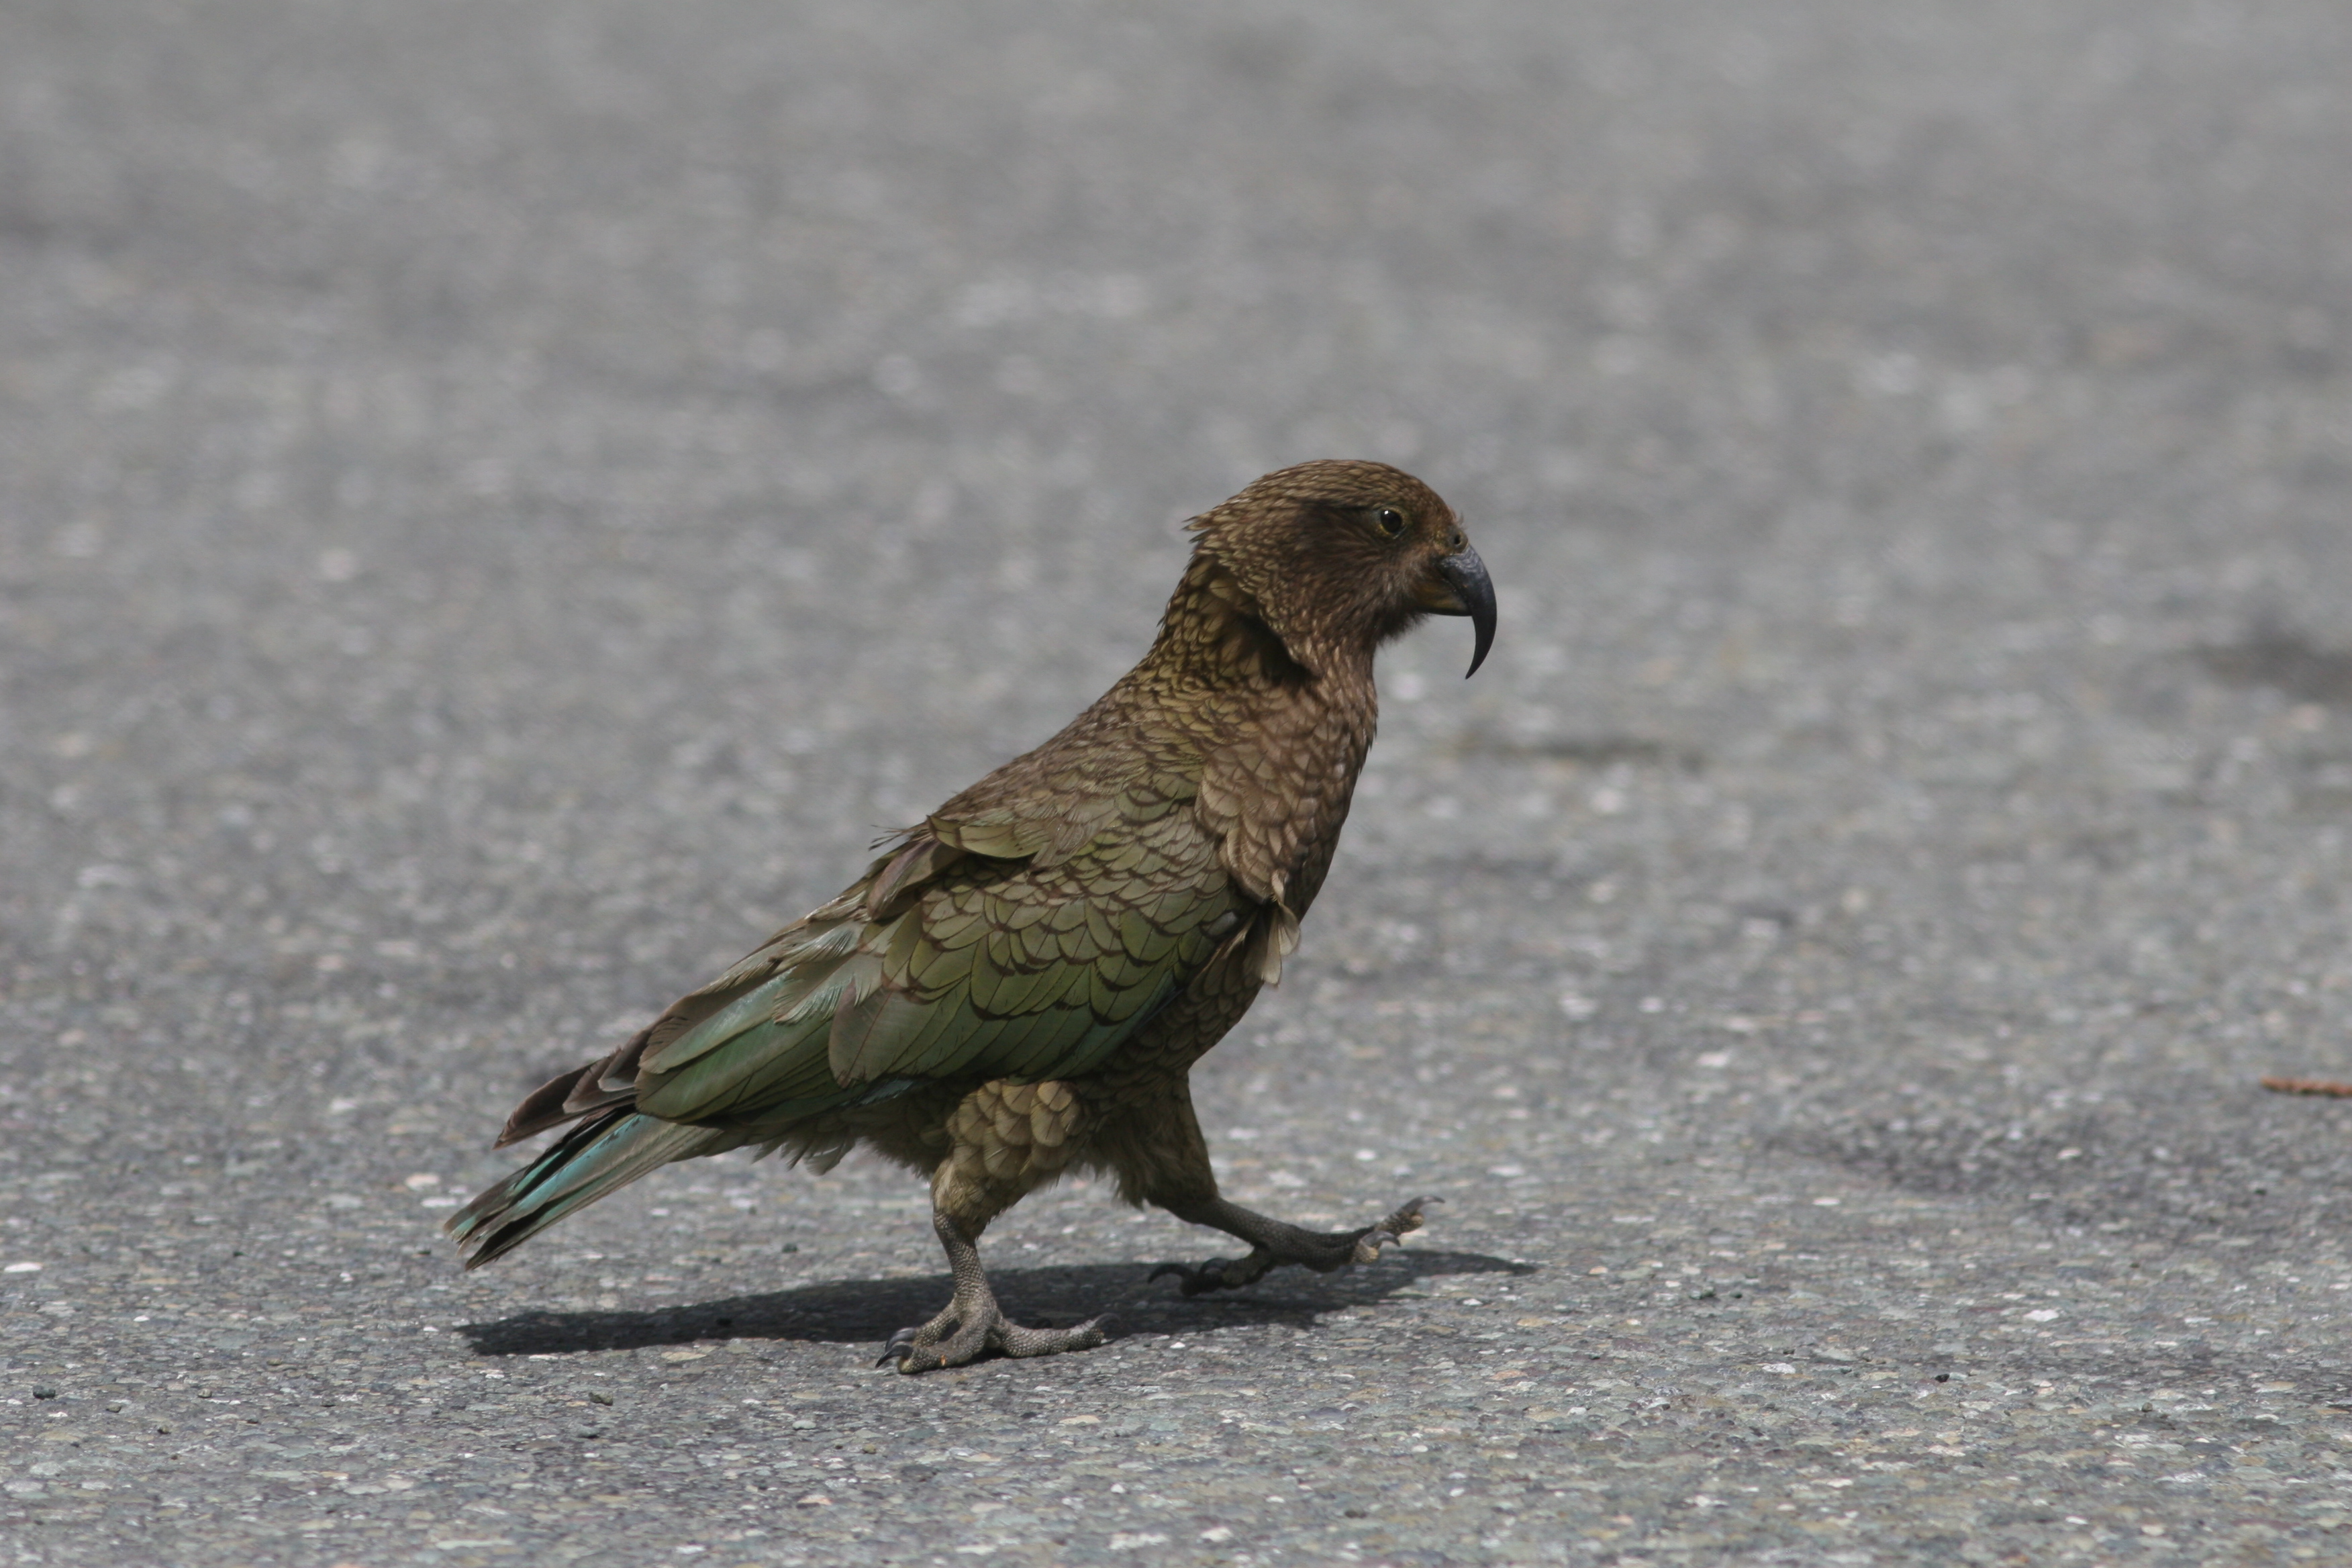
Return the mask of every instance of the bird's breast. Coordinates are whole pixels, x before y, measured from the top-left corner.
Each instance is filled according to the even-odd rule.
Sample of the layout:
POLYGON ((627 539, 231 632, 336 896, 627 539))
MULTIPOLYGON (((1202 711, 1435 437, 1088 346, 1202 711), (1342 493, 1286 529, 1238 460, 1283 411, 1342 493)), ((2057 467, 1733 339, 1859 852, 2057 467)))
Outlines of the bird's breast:
POLYGON ((1204 824, 1218 837, 1225 868, 1245 891, 1262 901, 1280 901, 1295 914, 1304 914, 1328 867, 1372 738, 1371 712, 1313 700, 1307 698, 1271 707, 1207 752, 1198 802, 1204 824))

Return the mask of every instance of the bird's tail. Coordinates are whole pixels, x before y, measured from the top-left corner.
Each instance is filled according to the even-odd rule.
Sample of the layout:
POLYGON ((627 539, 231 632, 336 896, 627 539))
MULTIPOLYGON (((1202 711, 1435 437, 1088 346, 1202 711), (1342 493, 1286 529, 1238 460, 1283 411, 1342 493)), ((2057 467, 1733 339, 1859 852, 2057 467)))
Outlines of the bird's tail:
POLYGON ((573 1212, 672 1161, 719 1152, 740 1142, 739 1133, 671 1122, 619 1105, 582 1123, 530 1164, 483 1192, 446 1223, 445 1229, 460 1242, 469 1269, 492 1260, 573 1212))

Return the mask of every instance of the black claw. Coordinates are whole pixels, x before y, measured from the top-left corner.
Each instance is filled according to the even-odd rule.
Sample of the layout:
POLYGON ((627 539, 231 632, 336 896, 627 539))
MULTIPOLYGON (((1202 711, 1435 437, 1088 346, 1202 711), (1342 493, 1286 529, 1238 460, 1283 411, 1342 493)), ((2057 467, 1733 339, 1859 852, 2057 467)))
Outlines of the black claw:
MULTIPOLYGON (((1390 1220, 1412 1223, 1401 1224, 1399 1232, 1418 1228, 1424 1216, 1423 1212, 1427 1205, 1444 1203, 1444 1198, 1433 1195, 1424 1195, 1412 1200, 1390 1215, 1390 1220)), ((1386 1228, 1385 1221, 1382 1228, 1386 1228)))
POLYGON ((1198 1267, 1171 1264, 1159 1266, 1149 1278, 1154 1279, 1165 1275, 1172 1275, 1179 1279, 1181 1294, 1188 1298, 1231 1287, 1223 1276, 1226 1260, 1213 1260, 1198 1267))
POLYGON ((1222 1289, 1233 1288, 1223 1276, 1229 1260, 1216 1259, 1198 1267, 1172 1264, 1159 1265, 1148 1278, 1148 1282, 1166 1275, 1178 1278, 1181 1295, 1189 1298, 1222 1289))
POLYGON ((914 1347, 916 1329, 909 1327, 898 1330, 891 1336, 875 1364, 877 1368, 905 1358, 914 1347))
POLYGON ((1384 1229, 1379 1229, 1369 1233, 1360 1239, 1360 1244, 1370 1247, 1376 1251, 1382 1247, 1401 1244, 1399 1237, 1384 1229))

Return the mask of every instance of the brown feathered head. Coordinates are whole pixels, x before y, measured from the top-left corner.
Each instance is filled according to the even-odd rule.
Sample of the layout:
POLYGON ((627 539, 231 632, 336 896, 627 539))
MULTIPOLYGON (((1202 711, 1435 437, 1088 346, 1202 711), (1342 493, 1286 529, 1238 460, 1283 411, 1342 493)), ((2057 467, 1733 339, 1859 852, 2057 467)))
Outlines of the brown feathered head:
POLYGON ((1468 616, 1475 626, 1473 672, 1482 664, 1494 637, 1496 607, 1491 580, 1452 509, 1422 481, 1391 466, 1369 461, 1316 460, 1267 474, 1189 525, 1196 532, 1195 570, 1220 568, 1250 604, 1234 607, 1262 622, 1297 663, 1318 671, 1334 659, 1367 654, 1430 614, 1468 616))

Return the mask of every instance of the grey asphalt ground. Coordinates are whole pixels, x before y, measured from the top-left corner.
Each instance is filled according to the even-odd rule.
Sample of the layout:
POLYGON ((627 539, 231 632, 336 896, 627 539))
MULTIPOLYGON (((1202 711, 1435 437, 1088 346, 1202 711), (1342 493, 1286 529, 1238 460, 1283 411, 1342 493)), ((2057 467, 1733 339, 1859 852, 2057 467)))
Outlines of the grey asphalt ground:
POLYGON ((2352 1102, 2264 1094, 2263 1073, 2352 1079, 2352 13, 2325 0, 1233 5, 9 1, 0 11, 0 1564, 2341 1563, 2352 1561, 2352 1102), (1427 1232, 1374 1267, 1190 1302, 1146 1270, 1222 1241, 1076 1184, 1020 1207, 989 1238, 1001 1291, 1033 1321, 1116 1310, 1121 1337, 1097 1353, 907 1379, 870 1369, 882 1339, 947 1293, 916 1183, 860 1161, 828 1177, 732 1159, 666 1171, 483 1273, 460 1277, 437 1222, 509 1163, 486 1143, 524 1089, 596 1051, 856 871, 866 842, 1055 729, 1138 655, 1182 557, 1177 521, 1279 463, 1352 454, 1407 463, 1456 503, 1503 586, 1500 643, 1474 682, 1459 623, 1428 626, 1386 662, 1387 720, 1339 865, 1286 980, 1195 1077, 1230 1191, 1297 1219, 1360 1225, 1417 1192, 1444 1196, 1427 1232))

